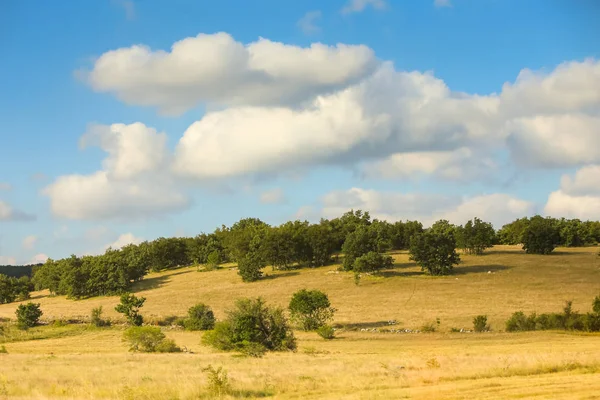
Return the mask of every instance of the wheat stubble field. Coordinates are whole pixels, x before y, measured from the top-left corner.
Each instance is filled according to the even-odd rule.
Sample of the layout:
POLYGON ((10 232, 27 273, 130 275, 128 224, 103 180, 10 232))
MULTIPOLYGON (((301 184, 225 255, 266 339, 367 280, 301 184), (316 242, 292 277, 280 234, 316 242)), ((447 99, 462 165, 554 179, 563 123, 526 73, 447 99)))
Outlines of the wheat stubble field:
MULTIPOLYGON (((504 333, 504 321, 515 311, 555 312, 561 309, 565 300, 573 300, 574 310, 589 312, 592 298, 600 293, 600 259, 597 248, 558 249, 550 256, 527 255, 517 247, 497 246, 481 257, 462 255, 463 260, 450 277, 428 277, 408 260, 408 253, 394 253, 396 265, 379 276, 366 277, 355 287, 351 273, 336 272, 337 266, 269 273, 267 279, 252 283, 243 283, 233 268, 200 273, 193 267, 150 275, 136 287, 136 295, 148 298, 141 312, 149 323, 172 315, 183 316, 191 305, 202 301, 212 306, 219 319, 238 297, 262 296, 271 304, 286 306, 293 292, 302 288, 319 289, 326 292, 337 311, 334 322, 338 328, 336 340, 325 341, 314 333, 297 332, 299 350, 295 353, 271 353, 257 359, 216 351, 200 343, 202 333, 163 328, 167 336, 194 352, 175 354, 130 354, 121 339, 124 328, 117 324, 110 328, 91 328, 84 324, 35 327, 23 337, 2 339, 8 354, 0 354, 0 398, 31 399, 181 399, 212 398, 206 390, 206 374, 202 371, 208 364, 227 369, 234 392, 224 398, 328 399, 463 399, 484 398, 591 399, 600 398, 600 334, 549 331, 517 333, 504 333), (485 313, 493 331, 484 333, 451 333, 452 328, 472 328, 472 318, 485 313), (437 319, 440 323, 435 333, 390 333, 383 330, 401 328, 416 329, 437 319), (389 320, 397 320, 397 325, 383 326, 389 320)), ((119 297, 101 297, 76 301, 37 292, 32 294, 33 301, 40 303, 46 320, 87 318, 92 308, 102 305, 108 317, 118 320, 114 309, 119 297)), ((0 305, 0 318, 13 318, 17 303, 0 305)))

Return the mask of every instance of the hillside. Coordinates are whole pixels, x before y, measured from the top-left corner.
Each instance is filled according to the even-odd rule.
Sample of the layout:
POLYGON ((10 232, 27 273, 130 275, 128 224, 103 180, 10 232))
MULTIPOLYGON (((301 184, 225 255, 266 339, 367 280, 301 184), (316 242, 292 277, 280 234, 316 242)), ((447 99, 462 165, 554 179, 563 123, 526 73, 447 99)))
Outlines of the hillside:
MULTIPOLYGON (((592 298, 600 292, 600 259, 597 247, 567 249, 559 248, 550 256, 527 255, 518 246, 497 246, 480 256, 462 255, 462 263, 456 267, 453 276, 433 277, 426 275, 408 259, 408 254, 404 252, 394 254, 395 268, 383 272, 382 276, 373 276, 363 279, 358 287, 354 285, 352 273, 336 272, 338 265, 319 268, 272 272, 267 268, 267 277, 255 283, 243 283, 233 267, 203 273, 192 267, 150 274, 134 288, 134 293, 147 298, 143 311, 146 316, 164 317, 170 315, 184 316, 190 306, 200 301, 212 306, 219 318, 237 297, 262 296, 269 302, 286 306, 292 293, 301 288, 316 288, 326 292, 337 310, 336 322, 357 324, 395 319, 407 327, 415 327, 440 317, 443 327, 469 327, 474 314, 487 314, 494 329, 502 329, 504 320, 516 310, 543 312, 558 311, 566 300, 573 300, 574 307, 582 312, 589 311, 592 298)), ((118 302, 118 297, 98 297, 77 301, 67 300, 62 296, 50 297, 46 291, 32 293, 33 301, 41 303, 46 319, 87 317, 92 308, 102 305, 109 317, 119 317, 113 309, 118 302)), ((0 317, 11 318, 18 303, 0 305, 0 317)))
MULTIPOLYGON (((574 308, 582 312, 589 311, 592 298, 600 293, 600 260, 597 248, 558 249, 550 256, 525 255, 518 247, 497 246, 482 256, 465 256, 451 277, 433 277, 422 274, 405 253, 394 254, 396 265, 379 276, 365 277, 357 287, 350 273, 336 272, 337 266, 269 273, 266 278, 254 283, 242 283, 235 270, 228 268, 207 272, 186 268, 150 275, 136 286, 137 294, 148 298, 142 312, 149 322, 170 315, 184 316, 189 306, 200 301, 211 305, 219 319, 238 296, 263 296, 268 302, 286 306, 293 291, 302 288, 318 288, 328 293, 334 307, 338 309, 335 320, 340 328, 335 341, 324 341, 313 333, 297 332, 299 343, 298 353, 271 353, 260 359, 242 358, 233 353, 222 353, 200 344, 201 333, 165 329, 166 335, 195 354, 130 354, 122 340, 122 328, 92 329, 79 325, 36 328, 27 334, 41 339, 4 343, 9 354, 0 354, 0 394, 19 399, 43 398, 94 399, 188 399, 211 398, 206 391, 206 376, 202 369, 208 365, 224 366, 236 392, 226 398, 343 399, 413 398, 420 399, 595 398, 600 391, 600 334, 543 331, 519 333, 503 333, 505 320, 516 310, 544 312, 559 311, 565 300, 573 300, 574 308), (441 323, 437 333, 399 334, 360 331, 396 319, 399 327, 416 328, 437 318, 441 323), (473 315, 488 314, 493 333, 449 333, 451 328, 471 328, 473 315)), ((46 319, 87 317, 92 307, 102 305, 110 318, 118 318, 113 309, 118 297, 103 297, 74 301, 38 292, 33 294, 34 301, 40 303, 46 319)), ((12 318, 17 303, 0 305, 0 317, 12 318)))

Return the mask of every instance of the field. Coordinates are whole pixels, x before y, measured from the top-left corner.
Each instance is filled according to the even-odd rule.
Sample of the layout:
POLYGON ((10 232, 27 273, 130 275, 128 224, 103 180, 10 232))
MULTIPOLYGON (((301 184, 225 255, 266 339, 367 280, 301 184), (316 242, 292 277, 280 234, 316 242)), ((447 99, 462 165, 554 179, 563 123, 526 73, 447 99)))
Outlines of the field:
MULTIPOLYGON (((573 300, 574 309, 584 312, 590 311, 592 298, 600 293, 600 259, 597 248, 559 249, 550 256, 525 255, 518 247, 498 246, 481 256, 462 256, 463 262, 450 277, 430 277, 422 274, 405 253, 395 253, 396 266, 379 276, 366 276, 357 287, 351 274, 336 271, 337 266, 280 272, 267 271, 267 278, 255 283, 243 283, 233 268, 201 273, 192 267, 150 275, 136 287, 136 294, 148 298, 141 312, 149 322, 171 315, 184 316, 188 307, 200 301, 211 305, 219 319, 238 297, 263 296, 269 303, 286 306, 293 292, 301 288, 316 288, 327 292, 337 311, 335 322, 339 329, 335 341, 325 341, 313 333, 298 332, 299 346, 297 353, 271 353, 260 359, 244 358, 232 353, 217 352, 200 344, 201 333, 165 329, 165 334, 194 353, 158 355, 129 353, 121 340, 123 328, 118 325, 109 329, 88 328, 86 324, 34 328, 20 339, 34 339, 4 342, 8 354, 0 354, 0 398, 123 399, 182 399, 209 398, 203 368, 210 364, 227 369, 234 391, 229 398, 299 398, 370 399, 423 398, 448 399, 565 398, 588 399, 600 398, 600 335, 566 332, 504 333, 504 322, 514 311, 559 312, 565 300, 573 300), (493 333, 450 333, 451 328, 472 328, 473 316, 487 314, 493 333), (436 333, 387 333, 380 330, 403 328, 418 329, 424 324, 436 322, 440 322, 436 333), (396 320, 398 325, 386 326, 389 320, 396 320)), ((113 309, 118 302, 117 296, 75 301, 36 292, 33 301, 40 303, 46 319, 87 318, 92 308, 101 304, 112 319, 119 318, 113 309)), ((17 303, 0 305, 0 317, 13 318, 17 303)))

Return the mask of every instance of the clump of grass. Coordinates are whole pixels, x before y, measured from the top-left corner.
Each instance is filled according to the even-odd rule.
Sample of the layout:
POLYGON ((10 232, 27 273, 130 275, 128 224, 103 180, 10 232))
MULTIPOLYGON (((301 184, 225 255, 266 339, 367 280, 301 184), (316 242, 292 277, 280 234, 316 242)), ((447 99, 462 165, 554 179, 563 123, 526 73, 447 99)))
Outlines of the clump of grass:
POLYGON ((220 397, 228 394, 232 392, 231 385, 229 380, 227 371, 221 366, 216 369, 211 365, 206 366, 202 371, 206 373, 208 382, 207 389, 211 395, 220 397))
POLYGON ((8 354, 8 352, 5 346, 3 345, 1 346, 0 347, 0 354, 8 354))
POLYGON ((428 360, 427 360, 426 364, 428 368, 432 368, 432 369, 436 368, 440 368, 441 365, 440 364, 438 360, 434 357, 428 360))
POLYGON ((439 318, 436 318, 436 321, 434 322, 427 323, 423 325, 422 326, 420 330, 425 333, 431 333, 436 332, 436 331, 439 327, 441 322, 439 318))

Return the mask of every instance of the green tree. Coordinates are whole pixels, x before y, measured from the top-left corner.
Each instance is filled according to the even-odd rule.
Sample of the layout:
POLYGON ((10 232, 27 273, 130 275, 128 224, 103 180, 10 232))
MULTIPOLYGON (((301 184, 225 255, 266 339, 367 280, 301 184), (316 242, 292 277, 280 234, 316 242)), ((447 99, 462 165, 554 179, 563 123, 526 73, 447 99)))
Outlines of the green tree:
POLYGON ((256 281, 262 277, 262 270, 266 265, 261 247, 261 238, 257 234, 252 239, 248 246, 248 250, 242 259, 238 260, 238 273, 244 282, 251 282, 256 281))
POLYGON ((495 238, 495 232, 492 224, 488 222, 484 222, 477 217, 469 221, 463 226, 457 228, 456 232, 457 246, 463 249, 469 254, 482 255, 485 249, 493 246, 495 238))
POLYGON ((454 266, 460 262, 460 258, 456 250, 456 240, 453 234, 447 230, 440 230, 436 231, 428 230, 423 233, 415 236, 411 239, 410 255, 410 259, 414 261, 420 266, 422 270, 426 270, 432 275, 445 275, 450 274, 454 266))
POLYGON ((370 273, 377 272, 383 269, 390 268, 393 266, 393 259, 391 256, 376 252, 371 251, 361 256, 356 258, 353 264, 353 270, 355 274, 355 281, 357 285, 360 280, 360 273, 370 273))
POLYGON ((342 250, 344 254, 343 268, 347 271, 351 271, 354 270, 354 261, 358 258, 370 252, 376 252, 381 248, 386 247, 382 243, 377 230, 367 225, 360 225, 353 232, 348 235, 344 243, 342 250))
POLYGON ((35 303, 30 302, 26 304, 20 304, 17 309, 15 313, 17 318, 17 325, 19 329, 27 329, 36 326, 39 322, 39 320, 43 313, 38 302, 36 305, 35 303))
POLYGON ((332 308, 327 295, 319 290, 309 290, 303 289, 293 294, 289 304, 289 308, 292 320, 299 324, 305 331, 315 330, 324 325, 332 319, 336 310, 332 308))
POLYGON ((559 234, 555 225, 551 218, 546 218, 536 215, 530 219, 529 223, 522 236, 523 248, 528 254, 549 254, 553 251, 560 240, 559 234))
POLYGON ((139 313, 139 309, 143 306, 146 299, 145 297, 138 298, 133 294, 129 294, 125 293, 120 298, 120 303, 115 307, 115 311, 116 311, 124 315, 130 324, 136 326, 141 326, 143 322, 143 317, 139 313))
POLYGON ((498 240, 501 244, 508 245, 514 245, 521 244, 523 239, 523 234, 529 224, 529 220, 527 217, 523 217, 503 226, 498 232, 497 235, 498 240))

